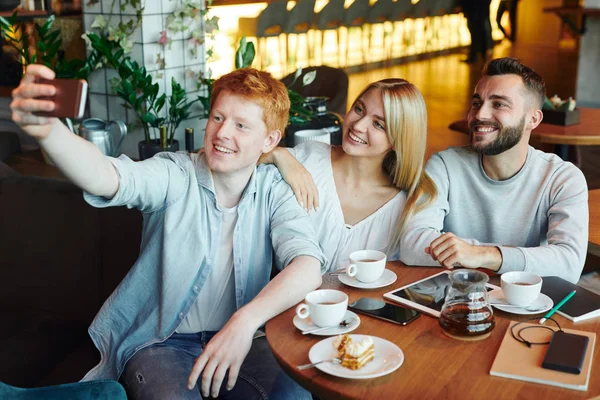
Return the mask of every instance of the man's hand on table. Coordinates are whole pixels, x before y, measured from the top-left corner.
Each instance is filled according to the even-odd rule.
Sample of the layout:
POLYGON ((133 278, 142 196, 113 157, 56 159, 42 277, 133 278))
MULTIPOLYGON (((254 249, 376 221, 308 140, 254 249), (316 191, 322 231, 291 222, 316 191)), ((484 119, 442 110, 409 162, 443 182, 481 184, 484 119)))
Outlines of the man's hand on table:
POLYGON ((431 256, 433 260, 437 261, 443 266, 450 269, 457 267, 461 267, 473 269, 484 268, 494 271, 498 271, 502 263, 502 256, 500 250, 494 246, 482 246, 470 245, 463 240, 452 233, 445 233, 430 243, 430 246, 425 249, 425 252, 431 256))
POLYGON ((237 312, 228 322, 210 341, 196 361, 188 379, 188 389, 193 390, 201 373, 201 393, 203 397, 218 397, 220 389, 227 371, 229 372, 226 390, 231 390, 235 385, 241 366, 251 347, 254 334, 257 328, 237 312))

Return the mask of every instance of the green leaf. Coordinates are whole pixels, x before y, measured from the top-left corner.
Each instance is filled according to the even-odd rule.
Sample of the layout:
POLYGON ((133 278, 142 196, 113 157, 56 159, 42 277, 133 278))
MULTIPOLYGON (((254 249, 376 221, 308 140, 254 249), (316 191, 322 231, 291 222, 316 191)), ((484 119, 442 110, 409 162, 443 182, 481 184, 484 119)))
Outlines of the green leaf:
POLYGON ((136 104, 136 99, 137 101, 136 94, 133 92, 129 93, 128 92, 127 99, 131 105, 132 104, 135 108, 136 104))
POLYGON ((147 113, 142 116, 142 121, 152 126, 156 123, 156 116, 155 116, 152 114, 147 113))
POLYGON ((130 93, 134 92, 134 89, 130 81, 128 80, 123 80, 122 83, 122 85, 126 93, 130 93))
POLYGON ((53 24, 56 18, 54 14, 53 14, 48 17, 46 22, 43 27, 47 33, 48 30, 49 31, 53 24))
POLYGON ((301 67, 297 69, 294 75, 294 78, 290 86, 293 86, 299 77, 300 77, 302 73, 302 69, 301 67))
POLYGON ((156 112, 160 112, 162 109, 165 103, 166 97, 163 95, 157 99, 155 103, 155 108, 156 112))
POLYGON ((124 53, 124 49, 120 48, 115 52, 114 57, 115 59, 119 60, 123 57, 124 53))
POLYGON ((59 30, 54 30, 56 31, 52 31, 47 37, 47 40, 48 42, 52 42, 59 38, 61 31, 59 30))
POLYGON ((306 74, 303 78, 303 86, 306 86, 310 84, 315 80, 317 72, 318 71, 314 70, 306 74))
POLYGON ((121 77, 121 78, 126 79, 130 77, 133 73, 133 71, 132 67, 128 58, 126 58, 118 67, 118 72, 121 77))
POLYGON ((249 67, 252 63, 254 59, 255 55, 255 49, 253 43, 247 41, 246 37, 241 37, 240 44, 236 52, 235 63, 236 69, 249 67))

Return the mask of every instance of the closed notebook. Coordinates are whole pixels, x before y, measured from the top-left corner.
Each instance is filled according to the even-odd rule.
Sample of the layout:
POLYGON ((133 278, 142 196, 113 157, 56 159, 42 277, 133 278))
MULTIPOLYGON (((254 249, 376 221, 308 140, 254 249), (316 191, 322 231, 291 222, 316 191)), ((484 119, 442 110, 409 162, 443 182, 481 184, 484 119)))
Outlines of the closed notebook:
POLYGON ((600 317, 600 295, 596 294, 592 292, 558 277, 553 276, 551 277, 544 277, 541 292, 545 294, 553 300, 554 304, 558 304, 564 297, 572 291, 576 289, 576 294, 560 308, 557 312, 572 321, 577 322, 596 317, 600 317))
MULTIPOLYGON (((535 345, 531 347, 519 342, 512 337, 510 328, 518 322, 512 321, 506 332, 490 371, 491 375, 576 390, 584 391, 588 389, 596 336, 595 332, 590 332, 568 329, 562 329, 567 333, 587 336, 589 340, 580 375, 542 368, 542 364, 549 345, 535 345)), ((529 329, 521 333, 530 342, 540 342, 549 341, 553 333, 546 329, 529 329)), ((537 324, 522 323, 515 331, 528 326, 540 326, 537 324)))

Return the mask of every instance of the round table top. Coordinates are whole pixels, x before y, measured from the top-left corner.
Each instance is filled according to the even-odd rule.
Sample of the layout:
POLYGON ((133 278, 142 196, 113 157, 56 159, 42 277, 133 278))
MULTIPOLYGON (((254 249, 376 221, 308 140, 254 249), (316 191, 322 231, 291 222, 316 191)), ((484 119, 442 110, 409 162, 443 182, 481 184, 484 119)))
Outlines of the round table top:
MULTIPOLYGON (((336 398, 361 399, 395 399, 404 398, 427 399, 441 398, 449 399, 536 398, 569 399, 588 398, 600 395, 600 379, 595 379, 600 363, 600 346, 595 346, 591 377, 588 392, 582 392, 550 386, 491 376, 489 372, 510 321, 525 318, 495 310, 496 327, 486 340, 469 342, 452 339, 442 333, 437 320, 424 314, 405 327, 361 315, 361 325, 351 333, 374 335, 395 343, 404 352, 405 360, 399 369, 383 377, 365 380, 352 380, 330 376, 315 368, 299 371, 296 366, 309 363, 308 354, 310 348, 325 337, 301 334, 292 323, 296 308, 291 308, 268 322, 266 326, 267 339, 275 357, 289 375, 304 387, 323 399, 336 398)), ((391 262, 386 266, 397 274, 398 279, 394 284, 380 289, 362 290, 343 285, 336 277, 325 275, 323 287, 341 290, 348 294, 350 303, 362 297, 383 299, 382 294, 441 271, 439 268, 407 267, 399 262, 391 262)), ((556 313, 554 317, 563 327, 600 333, 600 317, 575 324, 556 313)))
POLYGON ((588 108, 580 108, 580 123, 567 126, 548 124, 542 122, 536 129, 532 131, 532 135, 539 137, 542 143, 574 145, 596 145, 600 144, 600 109, 588 108))

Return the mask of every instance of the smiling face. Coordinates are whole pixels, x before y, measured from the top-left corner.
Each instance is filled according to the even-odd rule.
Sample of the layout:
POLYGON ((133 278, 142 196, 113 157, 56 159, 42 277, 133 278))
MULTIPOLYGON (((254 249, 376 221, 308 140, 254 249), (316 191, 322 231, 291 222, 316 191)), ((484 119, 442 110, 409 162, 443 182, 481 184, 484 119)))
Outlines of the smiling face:
POLYGON ((374 88, 369 90, 356 100, 351 109, 346 115, 344 119, 344 124, 342 146, 345 153, 355 156, 385 156, 392 147, 386 129, 386 125, 383 100, 381 90, 377 88, 374 88))
POLYGON ((483 155, 498 155, 520 144, 527 146, 530 134, 524 135, 524 132, 529 132, 540 122, 536 120, 536 109, 533 105, 532 96, 527 90, 520 76, 513 74, 504 75, 485 76, 479 81, 472 99, 472 106, 468 116, 468 120, 471 137, 471 145, 474 150, 483 155))
POLYGON ((211 109, 205 132, 204 147, 209 168, 214 172, 221 173, 251 172, 254 168, 258 159, 263 152, 269 152, 278 143, 281 134, 278 130, 269 132, 263 119, 263 110, 258 104, 241 96, 226 90, 219 94, 211 109))

